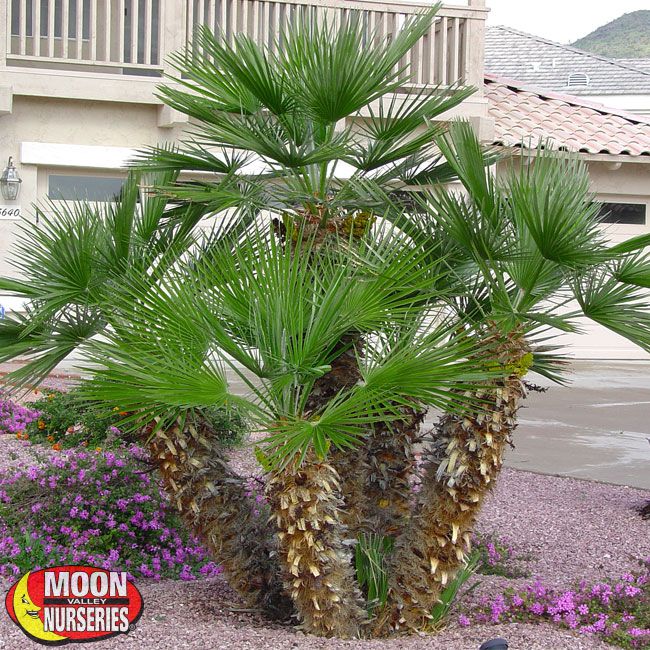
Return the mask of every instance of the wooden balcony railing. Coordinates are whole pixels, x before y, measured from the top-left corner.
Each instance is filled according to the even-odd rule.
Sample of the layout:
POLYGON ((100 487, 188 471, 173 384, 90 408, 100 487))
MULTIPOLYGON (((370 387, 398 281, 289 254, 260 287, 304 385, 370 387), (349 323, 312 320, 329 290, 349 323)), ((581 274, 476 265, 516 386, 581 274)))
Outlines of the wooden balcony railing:
MULTIPOLYGON (((359 14, 370 34, 386 36, 397 32, 409 16, 431 5, 425 0, 402 1, 348 0, 0 0, 6 4, 6 18, 0 22, 0 45, 5 31, 6 48, 0 54, 0 65, 146 76, 160 76, 165 69, 167 55, 190 42, 197 25, 207 25, 215 30, 222 29, 229 38, 243 31, 260 42, 274 43, 284 22, 312 16, 327 17, 331 20, 342 20, 354 13, 359 14)), ((484 0, 468 0, 467 6, 443 6, 432 28, 407 55, 405 63, 410 63, 413 74, 412 82, 417 85, 481 84, 483 71, 484 0)))
POLYGON ((8 4, 7 29, 8 42, 7 53, 7 62, 44 64, 48 67, 76 66, 92 66, 111 69, 115 72, 125 69, 133 73, 162 70, 162 52, 161 30, 164 20, 161 11, 166 3, 162 0, 6 0, 8 4))

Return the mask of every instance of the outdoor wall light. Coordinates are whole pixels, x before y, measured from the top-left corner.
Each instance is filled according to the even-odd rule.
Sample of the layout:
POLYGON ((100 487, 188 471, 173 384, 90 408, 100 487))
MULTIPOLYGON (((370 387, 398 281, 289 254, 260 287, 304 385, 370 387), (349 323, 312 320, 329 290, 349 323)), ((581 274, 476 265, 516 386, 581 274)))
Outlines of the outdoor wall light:
POLYGON ((502 638, 495 638, 485 642, 480 646, 479 650, 508 650, 508 644, 506 640, 502 638))
POLYGON ((22 182, 12 161, 12 157, 9 157, 7 165, 0 176, 0 189, 3 199, 10 201, 15 200, 18 196, 22 182))

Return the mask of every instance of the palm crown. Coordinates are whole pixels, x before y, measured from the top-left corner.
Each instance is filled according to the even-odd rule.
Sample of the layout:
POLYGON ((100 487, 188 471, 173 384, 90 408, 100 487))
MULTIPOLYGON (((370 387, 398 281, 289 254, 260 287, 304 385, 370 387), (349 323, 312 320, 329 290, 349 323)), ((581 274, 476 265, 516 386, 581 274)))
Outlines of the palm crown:
POLYGON ((405 54, 430 27, 437 7, 411 19, 395 34, 385 38, 366 32, 359 15, 353 15, 338 25, 303 21, 286 28, 272 47, 261 46, 241 33, 231 43, 203 28, 197 32, 193 47, 172 57, 179 74, 175 84, 161 87, 160 96, 168 105, 192 117, 192 139, 179 147, 157 147, 146 152, 136 165, 153 170, 176 170, 217 173, 218 180, 182 182, 169 189, 170 195, 183 202, 201 203, 210 214, 230 209, 242 217, 262 210, 319 217, 322 221, 351 212, 382 209, 380 200, 366 186, 390 187, 394 191, 413 183, 435 181, 449 172, 442 164, 433 137, 445 131, 445 124, 433 119, 462 102, 475 89, 456 87, 405 91, 411 71, 402 62, 405 54))
MULTIPOLYGON (((475 324, 491 321, 504 333, 517 328, 534 339, 550 337, 549 330, 578 331, 580 327, 578 319, 585 316, 645 348, 650 349, 650 330, 649 303, 643 289, 650 286, 650 259, 642 250, 650 241, 647 234, 610 246, 598 218, 599 206, 591 192, 587 168, 577 158, 554 152, 548 144, 513 162, 496 178, 489 166, 495 152, 484 150, 467 124, 457 123, 435 140, 462 188, 462 193, 450 186, 438 185, 412 193, 413 214, 407 215, 398 209, 389 217, 438 260, 442 258, 453 272, 438 277, 456 297, 453 307, 461 317, 475 324)), ((547 374, 554 355, 543 355, 544 346, 538 350, 535 369, 547 374)))

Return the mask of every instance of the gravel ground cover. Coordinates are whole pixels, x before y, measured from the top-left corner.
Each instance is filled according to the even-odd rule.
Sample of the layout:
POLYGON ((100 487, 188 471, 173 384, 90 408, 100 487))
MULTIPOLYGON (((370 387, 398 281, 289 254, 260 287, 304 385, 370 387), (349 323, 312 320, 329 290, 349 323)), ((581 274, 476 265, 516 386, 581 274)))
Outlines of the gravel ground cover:
MULTIPOLYGON (((646 491, 505 469, 496 489, 487 502, 479 525, 480 531, 508 538, 522 567, 531 577, 511 580, 495 576, 478 576, 481 583, 471 598, 527 582, 538 576, 547 586, 570 587, 578 580, 595 581, 618 577, 635 566, 638 559, 650 556, 650 524, 640 518, 635 510, 649 497, 646 491)), ((475 650, 485 639, 502 636, 509 640, 511 650, 597 650, 611 647, 594 637, 584 636, 549 625, 514 624, 460 627, 453 621, 440 635, 394 639, 387 641, 355 641, 325 640, 305 635, 292 629, 267 624, 252 613, 237 611, 240 606, 235 595, 220 577, 195 582, 139 580, 138 585, 145 599, 145 612, 135 631, 97 644, 102 648, 135 647, 160 650, 180 648, 250 650, 297 648, 360 648, 370 650, 475 650)), ((43 448, 33 447, 10 436, 0 436, 0 468, 34 462, 36 453, 43 454, 43 448)), ((0 618, 0 650, 16 650, 41 647, 26 639, 4 613, 0 618)), ((243 473, 255 472, 249 448, 233 453, 233 464, 243 473)), ((0 585, 5 592, 10 584, 5 581, 0 585)))

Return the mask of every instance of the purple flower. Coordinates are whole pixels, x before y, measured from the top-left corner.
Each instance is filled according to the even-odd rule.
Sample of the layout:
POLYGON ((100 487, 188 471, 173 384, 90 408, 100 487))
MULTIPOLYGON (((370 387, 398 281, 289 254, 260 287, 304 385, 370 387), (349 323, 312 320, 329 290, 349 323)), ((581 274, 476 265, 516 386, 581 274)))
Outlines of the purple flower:
POLYGON ((633 597, 638 595, 641 593, 641 589, 635 586, 631 585, 627 585, 624 590, 625 595, 629 597, 633 597))
POLYGON ((533 614, 540 616, 544 614, 545 610, 545 608, 543 604, 538 602, 536 602, 531 605, 530 610, 533 614))
POLYGON ((190 565, 184 564, 180 573, 179 576, 180 579, 186 581, 191 581, 196 579, 194 575, 192 574, 190 565))
POLYGON ((131 458, 125 449, 98 455, 75 450, 64 451, 44 459, 41 465, 0 472, 0 503, 10 503, 18 497, 24 477, 37 482, 46 494, 36 503, 32 503, 16 527, 10 531, 0 519, 0 527, 0 576, 8 577, 34 568, 33 553, 41 548, 47 559, 42 565, 85 563, 124 570, 156 580, 167 577, 191 580, 218 575, 222 570, 219 565, 211 561, 207 552, 197 540, 176 528, 178 524, 168 498, 155 478, 142 472, 140 464, 134 465, 132 458, 145 459, 147 454, 134 447, 131 458), (116 539, 108 533, 115 529, 120 531, 116 539), (67 520, 64 524, 51 525, 62 520, 67 520))

